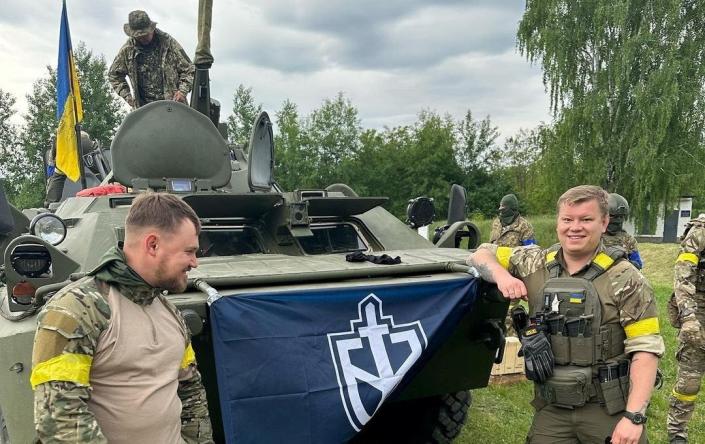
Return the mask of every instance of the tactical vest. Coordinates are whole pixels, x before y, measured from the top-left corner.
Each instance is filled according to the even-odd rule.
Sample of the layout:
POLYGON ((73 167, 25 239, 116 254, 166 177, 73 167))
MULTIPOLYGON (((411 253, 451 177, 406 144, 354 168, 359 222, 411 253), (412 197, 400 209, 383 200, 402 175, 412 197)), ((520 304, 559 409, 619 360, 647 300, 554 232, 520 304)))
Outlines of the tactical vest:
POLYGON ((618 261, 627 257, 623 249, 608 247, 605 252, 598 253, 582 277, 560 277, 562 268, 556 257, 557 251, 549 251, 546 256, 546 267, 550 275, 542 289, 542 303, 536 313, 538 322, 543 324, 550 340, 555 362, 554 375, 544 383, 537 384, 537 394, 546 402, 560 407, 573 408, 598 399, 603 405, 609 402, 608 411, 621 411, 629 388, 621 386, 628 383, 628 367, 619 369, 620 359, 625 360, 624 349, 625 333, 618 318, 604 325, 600 294, 606 299, 612 291, 610 281, 604 273, 618 261), (612 382, 609 387, 602 387, 603 382, 612 382), (616 406, 613 397, 618 401, 616 406))

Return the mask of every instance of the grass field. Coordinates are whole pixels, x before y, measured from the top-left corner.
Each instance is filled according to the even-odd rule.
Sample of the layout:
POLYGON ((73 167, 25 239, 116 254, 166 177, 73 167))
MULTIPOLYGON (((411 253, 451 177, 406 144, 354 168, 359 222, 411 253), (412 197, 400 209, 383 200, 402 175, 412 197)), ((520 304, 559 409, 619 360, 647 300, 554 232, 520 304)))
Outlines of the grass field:
MULTIPOLYGON (((504 444, 523 443, 530 424, 533 412, 529 402, 533 395, 532 385, 528 381, 509 385, 499 385, 473 391, 474 398, 467 422, 462 433, 456 442, 468 444, 482 442, 504 444)), ((678 249, 677 244, 640 244, 640 251, 645 263, 643 272, 654 288, 659 308, 660 328, 666 344, 666 353, 660 364, 665 377, 664 386, 659 390, 654 392, 649 410, 648 435, 651 443, 666 443, 665 419, 668 407, 668 397, 673 385, 676 371, 674 355, 676 348, 676 330, 670 326, 666 314, 666 301, 672 290, 673 265, 678 249)), ((698 408, 690 424, 690 443, 705 443, 705 418, 701 408, 698 408)), ((552 242, 545 242, 549 235, 537 228, 537 237, 541 236, 540 245, 547 245, 552 242)), ((533 217, 530 221, 537 227, 533 217)), ((486 227, 484 233, 490 233, 486 227)))

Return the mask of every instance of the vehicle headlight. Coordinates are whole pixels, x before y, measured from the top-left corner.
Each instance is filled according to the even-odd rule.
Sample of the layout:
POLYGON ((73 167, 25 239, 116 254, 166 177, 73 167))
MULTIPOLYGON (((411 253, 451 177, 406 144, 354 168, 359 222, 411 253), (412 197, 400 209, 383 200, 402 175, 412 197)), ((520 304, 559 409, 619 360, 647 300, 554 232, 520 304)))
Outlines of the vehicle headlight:
POLYGON ((30 233, 55 246, 61 243, 66 236, 67 229, 63 220, 58 216, 52 213, 40 213, 30 222, 30 233))
POLYGON ((45 246, 32 244, 22 244, 15 247, 11 253, 10 257, 10 261, 13 268, 20 275, 31 278, 37 278, 48 273, 51 267, 51 255, 45 246))

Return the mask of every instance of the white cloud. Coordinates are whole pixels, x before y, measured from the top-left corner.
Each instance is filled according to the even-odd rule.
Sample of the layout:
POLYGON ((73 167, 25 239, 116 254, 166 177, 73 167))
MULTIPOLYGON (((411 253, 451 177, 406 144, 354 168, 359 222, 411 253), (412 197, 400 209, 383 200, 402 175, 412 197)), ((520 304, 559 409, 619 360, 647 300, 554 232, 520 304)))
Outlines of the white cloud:
MULTIPOLYGON (((364 126, 377 128, 413 123, 419 111, 426 108, 461 119, 469 108, 477 119, 489 114, 506 138, 521 127, 529 128, 549 119, 547 98, 541 82, 541 73, 514 51, 514 35, 523 10, 523 4, 510 2, 448 0, 431 4, 420 0, 401 0, 342 2, 326 0, 298 0, 291 2, 251 0, 223 1, 215 0, 211 48, 216 61, 211 71, 213 94, 223 105, 222 115, 227 117, 232 107, 232 94, 239 83, 252 87, 257 100, 273 115, 287 98, 297 104, 303 116, 342 90, 358 109, 364 126)), ((0 51, 3 55, 3 68, 0 72, 0 88, 16 96, 18 115, 26 111, 25 94, 30 93, 32 82, 46 74, 46 65, 56 65, 61 2, 54 0, 5 0, 0 21, 0 51)), ((130 9, 145 9, 160 28, 174 36, 191 56, 195 51, 197 1, 121 0, 98 2, 91 0, 72 0, 67 2, 74 47, 82 40, 96 54, 103 54, 109 63, 126 39, 122 29, 130 9)))

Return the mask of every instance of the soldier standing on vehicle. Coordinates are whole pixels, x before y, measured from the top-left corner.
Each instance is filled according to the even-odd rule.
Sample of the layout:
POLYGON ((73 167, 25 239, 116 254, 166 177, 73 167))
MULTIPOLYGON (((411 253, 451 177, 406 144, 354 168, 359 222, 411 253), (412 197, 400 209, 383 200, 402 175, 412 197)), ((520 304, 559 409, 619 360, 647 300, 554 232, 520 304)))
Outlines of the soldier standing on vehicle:
POLYGON ((186 95, 192 90, 195 68, 179 43, 167 33, 156 28, 156 22, 152 22, 146 12, 139 10, 129 12, 128 23, 124 24, 124 32, 130 37, 117 54, 109 70, 108 76, 114 91, 133 108, 138 108, 148 103, 159 100, 172 100, 187 103, 186 95), (129 77, 132 88, 132 94, 125 77, 129 77))
POLYGON ((643 269, 643 262, 640 256, 636 239, 623 229, 623 222, 628 218, 629 212, 629 205, 626 199, 617 193, 610 193, 608 202, 609 204, 609 214, 610 218, 606 232, 603 236, 603 243, 607 246, 617 246, 625 249, 629 260, 637 269, 643 269))
POLYGON ((501 199, 498 211, 498 217, 493 220, 490 239, 490 243, 500 246, 507 247, 523 246, 527 245, 536 244, 533 228, 529 222, 520 215, 518 199, 514 194, 508 194, 501 199))
POLYGON ((483 279, 496 283, 500 292, 509 299, 529 298, 529 316, 517 316, 517 321, 525 320, 519 327, 527 377, 535 382, 534 419, 526 443, 569 442, 604 442, 608 436, 614 444, 646 442, 646 412, 656 378, 659 358, 664 352, 653 291, 643 276, 625 257, 623 250, 605 247, 600 240, 608 224, 608 194, 600 187, 584 185, 567 190, 558 200, 557 233, 560 245, 544 250, 536 246, 508 248, 484 243, 469 259, 469 264, 477 268, 483 279))
POLYGON ((667 418, 667 429, 670 443, 688 443, 688 423, 693 413, 697 396, 705 369, 705 335, 702 330, 705 323, 705 311, 701 302, 705 299, 705 228, 705 215, 701 214, 698 218, 691 220, 687 226, 675 264, 674 291, 670 305, 669 315, 672 324, 680 329, 678 337, 678 350, 676 357, 678 364, 677 378, 669 402, 669 410, 667 418))
POLYGON ((40 442, 123 443, 145 442, 154 443, 212 443, 207 401, 187 328, 178 310, 165 296, 165 291, 179 293, 186 289, 188 271, 197 266, 199 219, 190 207, 176 196, 163 193, 148 193, 135 198, 126 220, 124 248, 115 247, 108 251, 98 266, 85 277, 59 291, 40 312, 34 344, 30 382, 35 391, 35 425, 40 442))
MULTIPOLYGON (((56 140, 53 136, 50 141, 51 147, 46 158, 47 162, 47 185, 44 206, 48 208, 50 203, 60 202, 62 197, 65 184, 67 177, 63 172, 56 167, 56 140)), ((96 142, 92 141, 89 134, 85 131, 81 131, 81 137, 80 146, 82 155, 88 153, 93 149, 96 142)), ((83 161, 82 156, 80 161, 83 161)))

